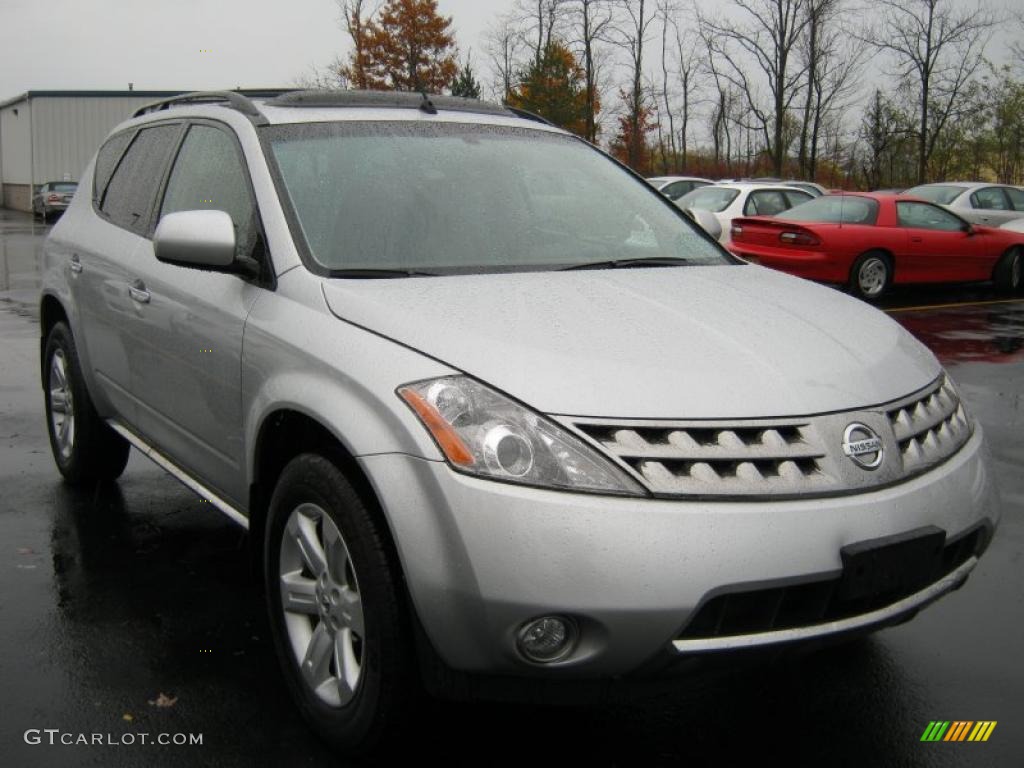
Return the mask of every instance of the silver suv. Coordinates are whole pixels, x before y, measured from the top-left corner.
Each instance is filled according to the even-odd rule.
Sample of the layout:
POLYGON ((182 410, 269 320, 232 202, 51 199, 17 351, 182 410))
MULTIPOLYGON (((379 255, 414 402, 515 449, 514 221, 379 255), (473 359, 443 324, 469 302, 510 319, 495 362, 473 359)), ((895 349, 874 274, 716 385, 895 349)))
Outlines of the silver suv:
POLYGON ((194 94, 147 107, 113 131, 83 176, 79 193, 46 242, 42 305, 42 378, 53 453, 60 472, 71 484, 115 479, 134 446, 249 531, 262 562, 270 620, 285 677, 301 711, 324 737, 351 753, 396 743, 389 735, 409 721, 414 689, 449 695, 511 696, 674 673, 695 656, 859 633, 901 621, 964 582, 991 539, 999 515, 979 428, 933 355, 883 314, 840 293, 733 259, 651 186, 594 148, 526 113, 487 103, 405 94, 294 92, 253 101, 236 93, 194 94))

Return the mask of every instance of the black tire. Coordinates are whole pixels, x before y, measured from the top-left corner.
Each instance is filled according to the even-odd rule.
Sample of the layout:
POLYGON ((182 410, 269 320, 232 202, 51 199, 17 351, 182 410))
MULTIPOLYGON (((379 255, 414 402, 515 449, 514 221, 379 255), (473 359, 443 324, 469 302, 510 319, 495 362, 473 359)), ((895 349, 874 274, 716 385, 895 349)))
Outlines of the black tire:
POLYGON ((849 288, 852 294, 864 300, 875 301, 881 298, 887 291, 892 282, 893 265, 890 257, 882 251, 868 251, 857 258, 851 268, 849 280, 849 288))
POLYGON ((42 372, 46 418, 50 443, 55 462, 66 482, 74 486, 116 479, 122 474, 129 458, 130 444, 106 424, 96 412, 83 379, 74 339, 66 323, 59 322, 50 330, 45 347, 42 372), (58 425, 60 413, 54 414, 55 396, 67 409, 63 416, 71 415, 70 441, 64 438, 58 425), (57 387, 54 369, 55 359, 59 356, 63 364, 64 378, 63 388, 57 387), (69 403, 62 393, 71 394, 69 403))
MULTIPOLYGON (((396 736, 411 721, 410 710, 419 693, 412 634, 400 570, 381 524, 342 471, 328 459, 314 454, 301 454, 284 468, 270 501, 264 541, 264 580, 272 635, 288 687, 303 716, 316 732, 335 749, 351 755, 378 757, 401 742, 396 736), (330 626, 324 611, 330 610, 322 599, 325 592, 317 592, 311 603, 314 607, 308 616, 285 613, 282 596, 282 543, 286 536, 290 517, 313 505, 329 518, 340 533, 354 576, 348 583, 356 582, 365 636, 359 637, 359 677, 349 701, 331 704, 324 701, 300 670, 303 643, 294 647, 286 615, 291 621, 307 622, 314 634, 320 625, 330 626)), ((332 654, 326 673, 341 676, 336 655, 332 654)), ((299 566, 308 580, 316 577, 304 564, 299 566)), ((314 530, 326 531, 322 519, 314 530)))
POLYGON ((997 290, 1003 294, 1015 294, 1020 292, 1024 270, 1024 256, 1020 247, 1014 247, 1007 251, 1000 259, 993 271, 993 281, 997 290))

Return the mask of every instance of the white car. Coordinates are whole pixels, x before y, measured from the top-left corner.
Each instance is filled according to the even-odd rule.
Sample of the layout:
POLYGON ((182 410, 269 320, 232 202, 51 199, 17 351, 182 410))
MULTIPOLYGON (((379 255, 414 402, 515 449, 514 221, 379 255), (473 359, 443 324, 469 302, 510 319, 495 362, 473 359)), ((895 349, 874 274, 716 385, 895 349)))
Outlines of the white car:
POLYGON ((771 185, 744 182, 727 184, 721 183, 696 189, 676 201, 677 205, 684 210, 722 243, 729 242, 732 219, 742 216, 775 215, 814 198, 811 194, 803 190, 784 185, 771 185), (712 214, 721 230, 716 233, 713 226, 707 226, 708 217, 700 212, 712 214))
POLYGON ((698 177, 678 176, 649 177, 646 181, 671 200, 675 201, 695 189, 714 184, 712 180, 698 177))
POLYGON ((972 182, 927 183, 908 189, 904 193, 945 207, 968 221, 981 225, 999 227, 1010 221, 1021 219, 1024 215, 1024 189, 1008 185, 972 182))

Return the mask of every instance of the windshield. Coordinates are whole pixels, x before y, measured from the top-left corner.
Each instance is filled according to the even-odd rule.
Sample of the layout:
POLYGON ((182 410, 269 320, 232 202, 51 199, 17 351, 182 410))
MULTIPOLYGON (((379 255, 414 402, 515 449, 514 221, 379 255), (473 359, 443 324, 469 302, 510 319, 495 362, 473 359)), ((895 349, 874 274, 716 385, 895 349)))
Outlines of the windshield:
POLYGON ((705 186, 690 192, 677 200, 676 204, 683 209, 690 208, 712 212, 722 212, 737 196, 740 192, 735 189, 713 186, 705 186))
POLYGON ((816 198, 798 205, 778 215, 777 218, 794 221, 825 222, 859 224, 874 224, 877 219, 879 205, 877 201, 869 198, 846 195, 831 195, 816 198))
POLYGON ((537 130, 474 124, 352 121, 274 126, 264 131, 298 230, 310 257, 319 266, 331 271, 384 270, 441 273, 552 269, 598 261, 655 258, 682 259, 691 264, 725 264, 731 261, 658 193, 576 138, 537 130))
POLYGON ((923 185, 906 190, 904 194, 910 196, 938 204, 947 205, 951 203, 960 195, 965 191, 965 187, 953 185, 923 185))
POLYGON ((77 183, 73 182, 57 182, 55 183, 51 183, 50 187, 51 191, 60 192, 75 192, 77 188, 77 183))

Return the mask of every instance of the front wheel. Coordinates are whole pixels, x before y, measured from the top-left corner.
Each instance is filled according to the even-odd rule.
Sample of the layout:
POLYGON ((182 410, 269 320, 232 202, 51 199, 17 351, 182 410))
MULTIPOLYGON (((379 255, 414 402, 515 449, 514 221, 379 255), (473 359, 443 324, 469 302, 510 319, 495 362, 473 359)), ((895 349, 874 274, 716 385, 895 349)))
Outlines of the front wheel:
POLYGON ((854 263, 851 269, 849 286, 851 291, 860 298, 871 301, 879 299, 886 291, 892 279, 891 261, 886 254, 873 251, 861 255, 854 263))
POLYGON ((1005 253, 996 265, 993 275, 993 281, 997 290, 1004 294, 1013 294, 1020 291, 1022 280, 1022 271, 1024 267, 1022 261, 1021 248, 1015 247, 1005 253))
POLYGON ((59 321, 50 331, 45 348, 43 369, 46 417, 52 453, 59 470, 68 483, 75 485, 115 479, 121 475, 129 459, 130 445, 100 418, 91 400, 83 378, 74 340, 68 325, 59 321))
POLYGON ((396 744, 394 737, 408 719, 407 712, 416 689, 413 647, 399 571, 381 524, 337 465, 320 455, 302 454, 284 468, 271 499, 264 546, 265 585, 272 632, 287 684, 302 714, 323 739, 344 752, 367 755, 396 744))

